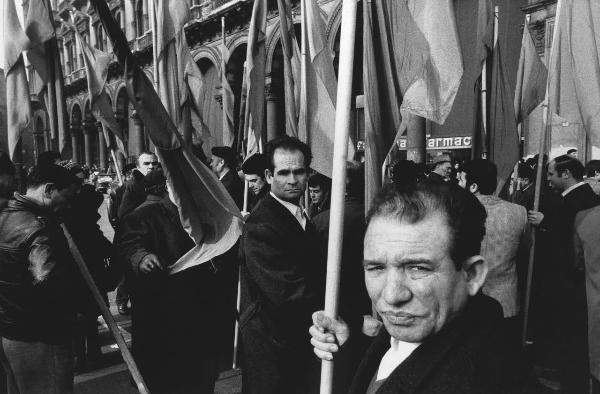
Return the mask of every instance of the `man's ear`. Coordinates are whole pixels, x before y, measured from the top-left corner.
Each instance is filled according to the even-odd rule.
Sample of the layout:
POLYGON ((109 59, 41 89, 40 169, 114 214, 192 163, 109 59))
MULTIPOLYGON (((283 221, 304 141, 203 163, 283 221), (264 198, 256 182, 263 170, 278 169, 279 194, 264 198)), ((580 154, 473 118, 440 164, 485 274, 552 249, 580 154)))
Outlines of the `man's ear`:
POLYGON ((571 174, 570 170, 566 169, 560 174, 562 176, 560 177, 567 178, 572 178, 572 174, 571 174))
POLYGON ((481 288, 485 282, 487 276, 488 270, 488 265, 484 258, 480 255, 476 255, 468 258, 463 262, 462 269, 466 276, 466 279, 468 290, 469 295, 474 296, 481 288))
POLYGON ((264 177, 267 183, 271 185, 273 180, 273 175, 270 169, 265 169, 264 177))
POLYGON ((469 191, 473 194, 476 194, 474 193, 478 192, 479 188, 477 184, 478 183, 472 183, 469 187, 469 191))
POLYGON ((46 183, 44 186, 44 195, 48 198, 50 198, 52 194, 52 191, 55 187, 56 186, 52 183, 46 183))

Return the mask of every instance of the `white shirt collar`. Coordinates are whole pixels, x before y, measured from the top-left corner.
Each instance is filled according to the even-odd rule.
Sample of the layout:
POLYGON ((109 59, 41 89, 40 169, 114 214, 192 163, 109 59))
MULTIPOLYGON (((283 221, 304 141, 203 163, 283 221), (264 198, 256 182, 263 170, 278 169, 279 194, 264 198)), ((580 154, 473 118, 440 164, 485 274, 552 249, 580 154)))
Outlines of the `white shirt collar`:
POLYGON ((561 193, 562 197, 564 197, 569 193, 576 188, 585 184, 585 183, 586 182, 582 181, 580 182, 579 182, 566 189, 561 193))
POLYGON ((306 223, 306 219, 302 213, 303 212, 301 207, 292 203, 282 200, 276 196, 273 192, 270 192, 270 195, 277 201, 290 211, 290 212, 296 219, 302 227, 304 229, 305 229, 306 223))
POLYGON ((386 379, 403 361, 407 359, 410 355, 421 343, 415 343, 400 341, 392 337, 390 339, 390 348, 384 355, 381 360, 377 373, 376 380, 386 379))

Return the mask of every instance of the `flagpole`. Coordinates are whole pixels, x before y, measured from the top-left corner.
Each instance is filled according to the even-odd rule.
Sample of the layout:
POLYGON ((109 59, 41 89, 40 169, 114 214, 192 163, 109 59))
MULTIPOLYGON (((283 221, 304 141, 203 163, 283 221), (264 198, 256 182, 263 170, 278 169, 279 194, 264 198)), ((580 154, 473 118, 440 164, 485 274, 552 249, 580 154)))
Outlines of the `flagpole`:
MULTIPOLYGON (((550 144, 550 140, 546 147, 546 141, 551 134, 551 115, 549 112, 549 92, 550 76, 549 74, 546 83, 546 91, 543 106, 543 129, 540 136, 535 188, 533 211, 539 211, 539 208, 544 161, 544 153, 546 149, 550 144)), ((522 342, 525 346, 527 339, 527 332, 528 328, 532 281, 533 275, 533 267, 535 256, 535 252, 537 233, 537 229, 532 229, 532 238, 529 256, 527 279, 522 336, 522 342)), ((556 13, 553 34, 552 43, 547 64, 552 65, 553 58, 556 54, 555 51, 557 44, 559 20, 562 6, 562 0, 557 0, 556 13)), ((550 74, 550 67, 548 71, 550 74)))
POLYGON ((156 8, 156 1, 152 0, 152 4, 151 8, 153 11, 151 18, 152 37, 153 53, 153 80, 155 89, 157 93, 159 92, 158 65, 157 40, 157 31, 156 8))
MULTIPOLYGON (((340 52, 336 109, 331 201, 329 236, 325 301, 325 315, 333 318, 337 316, 343 234, 345 187, 346 189, 346 168, 352 99, 352 86, 356 24, 357 0, 344 0, 342 8, 342 21, 340 33, 340 52)), ((333 392, 333 361, 322 360, 320 394, 329 394, 333 392)))
POLYGON ((134 359, 128 348, 126 343, 119 331, 119 329, 110 311, 98 289, 77 246, 72 238, 70 233, 64 224, 60 224, 68 242, 69 248, 78 267, 93 297, 97 304, 106 323, 114 337, 125 362, 129 369, 140 394, 149 394, 147 387, 134 359))
MULTIPOLYGON (((47 4, 52 27, 55 33, 55 37, 53 41, 51 40, 48 46, 51 47, 50 53, 52 54, 53 68, 52 73, 54 85, 52 89, 55 95, 55 111, 57 131, 57 136, 50 136, 58 139, 57 143, 59 154, 60 152, 61 139, 66 135, 65 130, 66 125, 65 118, 64 98, 63 93, 64 83, 59 51, 58 44, 56 37, 56 29, 53 16, 51 1, 47 0, 47 4)), ((49 150, 54 150, 51 145, 49 150)))
POLYGON ((223 105, 222 118, 222 135, 224 138, 226 131, 229 127, 229 121, 227 115, 227 110, 225 106, 226 101, 225 98, 226 94, 225 89, 225 81, 227 77, 226 70, 226 61, 223 57, 225 52, 223 48, 226 48, 225 25, 225 18, 223 15, 221 18, 222 47, 223 45, 222 58, 221 82, 222 90, 222 101, 223 105))

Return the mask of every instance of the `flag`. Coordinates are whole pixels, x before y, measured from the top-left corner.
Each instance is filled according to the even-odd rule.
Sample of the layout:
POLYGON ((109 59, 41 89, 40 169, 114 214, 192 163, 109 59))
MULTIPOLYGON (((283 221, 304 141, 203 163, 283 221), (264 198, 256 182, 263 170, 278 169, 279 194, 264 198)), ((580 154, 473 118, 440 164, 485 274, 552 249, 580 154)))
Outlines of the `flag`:
POLYGON ((544 99, 547 79, 547 70, 545 66, 538 55, 526 21, 524 25, 521 49, 516 84, 514 103, 514 110, 517 123, 521 123, 544 99))
MULTIPOLYGON (((55 36, 54 28, 50 16, 45 0, 24 0, 25 18, 25 32, 30 41, 27 54, 28 60, 32 65, 44 84, 50 83, 53 78, 52 65, 50 60, 52 55, 46 43, 55 36)), ((35 93, 39 94, 41 90, 35 93)))
POLYGON ((192 58, 185 37, 184 25, 190 18, 190 0, 173 1, 165 0, 154 0, 157 24, 157 67, 159 95, 164 105, 187 144, 191 143, 192 135, 191 114, 192 98, 189 94, 186 72, 192 70, 189 63, 192 58))
POLYGON ((126 157, 128 156, 125 147, 122 133, 112 108, 109 97, 105 90, 109 65, 111 61, 111 55, 95 48, 83 40, 75 26, 71 26, 75 32, 81 53, 82 54, 87 77, 88 91, 90 102, 90 109, 95 119, 101 122, 104 136, 107 146, 110 150, 119 151, 126 157))
POLYGON ((422 116, 442 125, 451 109, 463 75, 462 61, 453 9, 453 2, 449 0, 401 0, 395 1, 374 0, 363 2, 364 19, 363 55, 363 79, 365 99, 366 175, 369 202, 380 187, 382 166, 398 132, 405 128, 408 117, 400 113, 422 116))
POLYGON ((113 49, 120 63, 124 67, 127 93, 136 110, 146 127, 148 135, 154 144, 166 175, 170 191, 170 197, 177 206, 182 225, 197 245, 167 269, 172 274, 206 262, 230 249, 237 241, 242 231, 242 221, 240 212, 232 198, 213 172, 192 153, 191 148, 183 140, 153 87, 131 52, 124 34, 112 16, 105 1, 93 1, 97 13, 114 45, 113 49))
POLYGON ((266 52, 266 34, 267 12, 267 4, 266 0, 254 0, 252 15, 249 28, 246 61, 247 72, 246 76, 247 90, 247 95, 245 121, 245 126, 248 130, 247 155, 253 154, 262 150, 262 145, 265 143, 264 138, 264 116, 265 94, 266 52))
POLYGON ((326 36, 326 27, 321 15, 321 11, 315 0, 302 0, 304 3, 302 19, 303 30, 305 29, 303 46, 302 63, 304 78, 302 83, 298 132, 300 139, 304 141, 310 146, 313 156, 311 167, 316 171, 331 178, 332 176, 335 123, 335 106, 337 91, 337 79, 333 65, 333 56, 328 46, 326 36))
POLYGON ((21 26, 16 11, 14 1, 4 1, 4 23, 3 28, 4 56, 2 67, 4 71, 6 80, 7 134, 8 132, 8 149, 11 159, 14 159, 18 143, 24 130, 28 128, 31 122, 32 116, 29 94, 29 89, 22 52, 31 45, 30 41, 21 26))
POLYGON ((494 9, 491 0, 479 0, 478 7, 477 32, 476 49, 476 58, 478 62, 478 67, 481 67, 484 61, 492 54, 494 43, 494 9))
POLYGON ((226 66, 229 60, 230 54, 228 49, 224 43, 221 46, 221 75, 222 97, 223 118, 222 137, 223 145, 231 147, 235 139, 234 126, 234 114, 235 96, 227 78, 226 66))
POLYGON ((280 22, 280 30, 284 64, 284 81, 285 103, 286 125, 286 133, 291 136, 298 137, 298 112, 300 96, 300 51, 295 36, 294 26, 291 11, 290 0, 278 0, 278 7, 280 22))
POLYGON ((496 164, 498 172, 498 182, 496 193, 500 192, 513 171, 520 157, 519 146, 519 139, 514 111, 514 100, 506 72, 506 67, 504 64, 501 53, 500 46, 496 45, 493 53, 492 80, 490 96, 490 118, 489 141, 489 159, 496 164))
POLYGON ((564 0, 558 9, 557 22, 551 53, 550 65, 548 69, 548 97, 549 111, 572 123, 581 123, 587 133, 590 140, 594 146, 600 146, 600 112, 597 107, 600 102, 600 3, 594 0, 564 0))

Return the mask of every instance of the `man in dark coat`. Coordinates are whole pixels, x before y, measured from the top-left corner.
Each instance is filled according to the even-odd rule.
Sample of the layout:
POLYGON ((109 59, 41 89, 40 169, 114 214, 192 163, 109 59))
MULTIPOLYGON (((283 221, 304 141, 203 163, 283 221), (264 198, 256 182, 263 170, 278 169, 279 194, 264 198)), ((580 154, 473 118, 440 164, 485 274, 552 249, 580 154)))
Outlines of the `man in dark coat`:
POLYGON ((450 156, 447 154, 442 154, 433 158, 433 167, 427 178, 427 182, 438 184, 442 184, 446 183, 450 181, 450 177, 452 173, 452 164, 450 156))
POLYGON ((22 393, 69 393, 73 391, 73 376, 72 331, 75 315, 73 284, 76 268, 58 218, 59 213, 69 207, 79 188, 81 182, 64 168, 49 163, 45 167, 35 166, 27 176, 27 192, 23 195, 16 193, 0 213, 0 359, 8 376, 9 392, 22 393))
POLYGON ((322 304, 324 289, 324 265, 318 253, 316 234, 299 204, 307 184, 307 172, 311 158, 310 148, 296 138, 282 137, 270 142, 267 148, 269 167, 266 178, 271 187, 271 192, 250 215, 246 222, 241 242, 242 260, 241 271, 242 299, 240 323, 244 361, 242 380, 245 393, 267 394, 272 393, 311 393, 318 379, 318 367, 310 348, 308 332, 311 322, 311 311, 322 304))
POLYGON ((223 184, 236 203, 239 209, 243 209, 243 189, 244 185, 237 173, 237 163, 238 163, 235 151, 229 147, 221 146, 219 147, 213 147, 211 150, 212 156, 210 164, 211 169, 223 184))
POLYGON ((584 167, 578 160, 568 155, 555 157, 548 165, 547 178, 552 188, 562 196, 562 204, 552 216, 533 211, 529 212, 530 222, 549 232, 551 241, 550 247, 560 264, 556 267, 555 286, 546 297, 554 297, 554 325, 559 328, 555 340, 560 349, 558 364, 562 391, 566 393, 587 392, 589 383, 589 361, 587 349, 587 304, 585 290, 585 276, 583 267, 576 264, 573 244, 574 222, 578 212, 600 205, 600 196, 596 195, 589 184, 583 181, 584 167))
POLYGON ((214 301, 215 284, 210 264, 204 264, 190 268, 173 275, 167 275, 166 269, 195 246, 181 225, 176 207, 169 199, 166 192, 166 180, 161 170, 150 172, 145 178, 148 195, 147 200, 124 219, 116 237, 120 258, 129 264, 128 280, 131 285, 133 354, 152 393, 213 393, 217 373, 218 344, 215 339, 220 329, 219 325, 206 320, 206 316, 214 316, 219 312, 214 301))
POLYGON ((250 191, 252 192, 252 197, 249 201, 247 209, 250 212, 270 193, 270 188, 265 178, 265 172, 268 167, 268 161, 265 155, 260 153, 256 153, 245 160, 242 165, 242 169, 250 191))
MULTIPOLYGON (((473 393, 537 393, 539 388, 533 369, 519 347, 511 342, 502 327, 502 308, 498 303, 480 292, 487 274, 487 264, 479 254, 480 246, 485 230, 485 210, 475 197, 459 187, 425 183, 403 191, 391 188, 380 194, 371 210, 364 242, 364 267, 367 290, 384 326, 363 356, 349 392, 353 394, 374 393, 473 393)), ((322 359, 332 359, 334 353, 348 351, 357 345, 369 343, 359 333, 351 332, 344 322, 325 317, 323 311, 313 314, 314 325, 310 328, 315 353, 322 359)))
POLYGON ((7 154, 0 150, 0 210, 2 210, 7 204, 14 191, 14 181, 16 170, 14 165, 7 154))
POLYGON ((126 215, 131 212, 145 201, 146 197, 143 178, 150 172, 159 168, 158 159, 154 153, 142 152, 138 157, 136 170, 133 171, 132 179, 124 183, 123 196, 118 208, 117 219, 121 219, 126 215))

